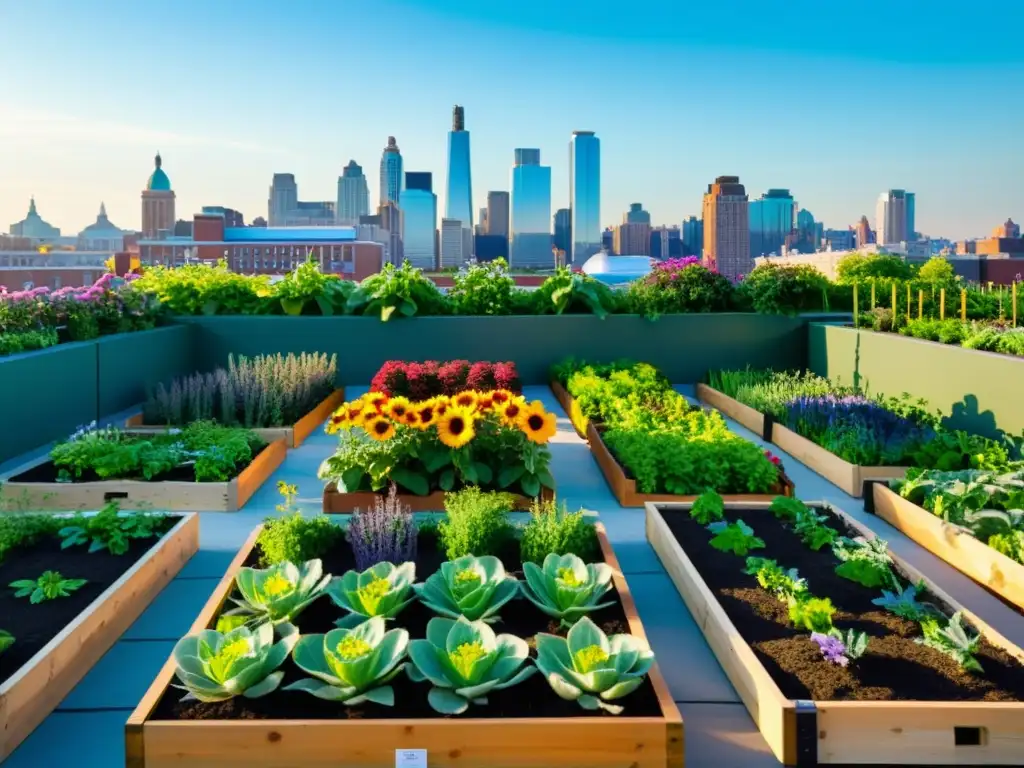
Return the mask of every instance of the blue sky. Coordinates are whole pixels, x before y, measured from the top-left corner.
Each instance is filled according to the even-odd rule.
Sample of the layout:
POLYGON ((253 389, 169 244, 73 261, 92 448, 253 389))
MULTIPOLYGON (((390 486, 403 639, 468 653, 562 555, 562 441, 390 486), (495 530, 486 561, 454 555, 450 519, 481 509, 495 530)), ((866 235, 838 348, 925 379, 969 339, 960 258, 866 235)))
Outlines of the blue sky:
POLYGON ((472 138, 475 207, 482 205, 488 189, 507 189, 514 147, 539 147, 552 172, 554 208, 568 205, 568 141, 572 129, 596 130, 603 143, 602 222, 617 223, 630 202, 642 202, 657 223, 675 223, 700 212, 701 194, 716 175, 738 174, 753 198, 771 187, 790 188, 800 204, 829 226, 844 227, 866 213, 873 223, 877 193, 893 186, 917 192, 918 230, 958 238, 985 234, 1008 217, 1024 220, 1024 47, 1010 42, 1022 33, 1024 1, 974 0, 969 3, 878 0, 692 3, 679 0, 647 0, 640 4, 594 0, 412 0, 172 1, 0 0, 0 29, 6 30, 0 55, 0 230, 23 217, 31 193, 45 218, 72 234, 93 220, 102 199, 114 223, 129 229, 140 224, 139 194, 159 149, 178 197, 178 217, 188 217, 204 204, 234 206, 250 218, 264 213, 272 173, 295 172, 301 199, 334 199, 339 172, 351 157, 364 166, 375 202, 379 159, 388 135, 396 135, 408 169, 433 171, 436 190, 443 190, 446 137, 453 103, 463 104, 472 138))

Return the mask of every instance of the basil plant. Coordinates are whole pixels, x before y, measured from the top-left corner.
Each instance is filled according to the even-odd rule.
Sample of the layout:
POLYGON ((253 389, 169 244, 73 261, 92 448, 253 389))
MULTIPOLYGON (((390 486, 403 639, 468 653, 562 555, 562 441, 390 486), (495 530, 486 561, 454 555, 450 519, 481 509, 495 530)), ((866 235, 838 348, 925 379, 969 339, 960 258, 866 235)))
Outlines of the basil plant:
POLYGON ((593 710, 602 709, 612 714, 620 714, 624 708, 607 702, 626 696, 639 687, 654 662, 654 655, 645 641, 628 634, 618 634, 609 638, 589 618, 584 617, 569 630, 566 638, 544 633, 536 634, 537 665, 556 694, 564 699, 578 702, 584 709, 593 710))
POLYGON ((385 618, 376 616, 351 629, 341 628, 322 634, 305 635, 298 642, 293 653, 293 662, 311 676, 286 686, 283 690, 305 691, 318 698, 351 706, 368 701, 386 706, 394 706, 394 691, 388 683, 405 668, 404 660, 409 642, 408 630, 396 628, 385 632, 385 618))
POLYGON ((442 564, 440 570, 429 577, 424 583, 413 586, 422 602, 435 613, 454 619, 463 616, 472 622, 480 620, 492 623, 498 620, 497 611, 519 594, 519 582, 515 577, 507 574, 500 560, 493 556, 476 557, 469 555, 442 564))
POLYGON ((177 642, 173 651, 173 658, 176 665, 175 674, 182 684, 175 687, 188 692, 183 700, 197 700, 208 703, 224 701, 239 695, 255 699, 277 690, 284 675, 284 671, 277 671, 299 640, 299 635, 294 625, 282 624, 277 629, 282 638, 274 644, 274 626, 266 622, 254 630, 242 626, 224 634, 213 630, 204 630, 195 635, 186 636, 177 642))
POLYGON ((266 621, 273 623, 292 622, 308 605, 321 596, 331 579, 330 575, 324 576, 322 564, 318 558, 305 563, 300 567, 286 561, 264 569, 242 567, 236 576, 235 582, 241 597, 232 599, 238 607, 225 613, 224 616, 246 616, 251 623, 266 621))
POLYGON ((379 562, 363 572, 348 571, 342 577, 333 579, 326 589, 326 593, 336 605, 347 611, 348 615, 336 623, 340 626, 348 627, 361 623, 374 616, 380 616, 386 619, 393 618, 416 598, 411 592, 415 578, 415 564, 410 561, 397 566, 389 562, 379 562))
POLYGON ((433 686, 428 694, 428 702, 438 713, 454 715, 465 712, 470 704, 487 705, 487 693, 516 685, 536 673, 537 669, 528 663, 529 648, 525 640, 509 634, 496 635, 491 627, 483 621, 472 622, 461 616, 456 620, 437 617, 428 622, 425 639, 412 640, 409 646, 410 665, 407 669, 408 676, 415 682, 430 681, 433 686))
POLYGON ((547 615, 561 620, 562 626, 571 626, 585 614, 614 605, 614 601, 598 602, 612 587, 612 568, 605 563, 585 564, 582 559, 572 554, 560 555, 551 553, 546 556, 542 568, 531 562, 524 563, 525 582, 523 588, 524 595, 547 615))

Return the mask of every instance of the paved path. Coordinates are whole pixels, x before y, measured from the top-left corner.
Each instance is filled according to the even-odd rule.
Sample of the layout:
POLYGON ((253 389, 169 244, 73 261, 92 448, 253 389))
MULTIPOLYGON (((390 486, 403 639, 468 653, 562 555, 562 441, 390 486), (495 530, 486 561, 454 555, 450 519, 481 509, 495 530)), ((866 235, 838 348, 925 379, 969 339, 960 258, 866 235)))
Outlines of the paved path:
MULTIPOLYGON (((312 514, 320 510, 322 485, 315 475, 320 462, 332 452, 336 440, 319 431, 298 449, 290 451, 284 464, 240 513, 203 513, 201 520, 201 549, 187 566, 43 724, 3 764, 3 768, 122 768, 124 764, 123 725, 168 656, 176 639, 185 634, 249 532, 274 510, 279 498, 275 488, 277 479, 297 484, 302 509, 312 514)), ((559 414, 559 432, 552 443, 553 471, 561 498, 573 509, 583 507, 597 514, 606 527, 637 604, 661 668, 684 719, 687 768, 756 768, 779 765, 753 724, 645 537, 642 510, 624 509, 615 501, 588 449, 546 387, 526 387, 527 398, 542 400, 547 408, 559 414)), ((827 500, 859 518, 890 541, 891 548, 914 563, 1009 638, 1024 645, 1024 617, 1011 613, 989 594, 863 510, 863 505, 776 449, 803 500, 827 500)), ((759 438, 731 421, 730 426, 744 437, 763 445, 759 438)), ((693 387, 678 387, 685 394, 692 397, 693 387)), ((350 389, 350 397, 366 389, 350 389)))

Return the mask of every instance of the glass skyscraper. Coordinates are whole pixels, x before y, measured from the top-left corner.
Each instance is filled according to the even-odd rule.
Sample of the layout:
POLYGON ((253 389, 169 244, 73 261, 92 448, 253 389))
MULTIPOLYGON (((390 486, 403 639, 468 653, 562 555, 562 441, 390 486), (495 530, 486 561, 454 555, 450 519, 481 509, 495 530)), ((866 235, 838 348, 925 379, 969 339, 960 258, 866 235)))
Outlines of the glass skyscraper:
POLYGON ((907 192, 905 196, 906 224, 906 239, 912 241, 917 241, 916 228, 916 214, 915 210, 916 204, 916 194, 912 192, 907 192))
POLYGON ((600 191, 600 141, 592 131, 574 131, 570 143, 570 207, 571 231, 573 239, 571 263, 582 264, 592 255, 601 251, 600 191))
POLYGON ((551 208, 551 168, 540 165, 540 149, 515 149, 515 163, 512 170, 511 179, 510 229, 511 233, 510 266, 521 268, 551 268, 554 263, 551 232, 552 219, 551 208))
POLYGON ((404 258, 413 266, 425 270, 432 270, 437 268, 436 240, 437 218, 437 199, 432 190, 432 175, 426 172, 411 172, 406 174, 405 187, 401 192, 399 206, 402 212, 402 234, 404 258))
POLYGON ((750 252, 751 257, 755 258, 772 254, 780 255, 787 236, 794 230, 795 202, 788 189, 771 189, 759 199, 749 202, 750 252))
POLYGON ((384 205, 388 202, 399 204, 402 189, 403 175, 403 164, 402 157, 394 136, 389 136, 387 146, 383 152, 380 167, 380 180, 379 203, 384 205))
POLYGON ((453 109, 453 120, 452 129, 448 134, 448 155, 445 218, 451 220, 460 220, 464 228, 472 230, 473 224, 470 148, 470 133, 465 129, 464 108, 457 105, 453 109))

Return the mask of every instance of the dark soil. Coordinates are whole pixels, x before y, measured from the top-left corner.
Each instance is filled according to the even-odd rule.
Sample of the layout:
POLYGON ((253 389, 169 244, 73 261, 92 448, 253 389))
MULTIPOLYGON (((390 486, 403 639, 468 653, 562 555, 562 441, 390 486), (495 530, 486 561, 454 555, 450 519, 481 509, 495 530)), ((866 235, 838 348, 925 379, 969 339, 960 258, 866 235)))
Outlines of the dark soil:
MULTIPOLYGON (((836 627, 867 632, 870 638, 866 654, 845 668, 826 662, 808 634, 789 625, 787 606, 759 586, 754 576, 743 573, 745 559, 710 547, 711 535, 685 512, 661 511, 669 527, 742 636, 747 641, 786 697, 793 699, 829 700, 1024 701, 1024 666, 984 639, 976 656, 985 674, 966 673, 955 660, 939 651, 913 642, 922 635, 918 624, 891 614, 870 602, 881 595, 881 590, 871 590, 833 573, 838 561, 827 546, 817 553, 805 547, 798 537, 766 511, 744 510, 727 513, 727 520, 743 519, 766 544, 765 548, 752 551, 750 555, 775 559, 782 568, 797 568, 814 596, 830 598, 838 610, 833 618, 836 627)), ((833 516, 832 526, 851 537, 859 535, 833 516)), ((922 599, 937 605, 949 616, 953 611, 930 594, 922 599)))
MULTIPOLYGON (((184 692, 170 687, 164 694, 150 719, 157 720, 308 719, 346 719, 443 718, 428 705, 429 682, 413 683, 403 672, 390 683, 395 691, 396 707, 386 707, 371 703, 348 707, 318 699, 307 693, 278 690, 264 697, 251 700, 240 696, 220 703, 179 702, 184 692)), ((530 679, 508 689, 492 692, 487 706, 472 705, 461 717, 476 718, 562 717, 612 716, 604 712, 590 712, 555 695, 541 673, 535 673, 530 679)), ((500 612, 501 620, 492 626, 497 634, 507 633, 528 639, 539 632, 565 635, 565 631, 523 596, 504 605, 500 612)), ((345 613, 325 596, 312 604, 296 621, 303 634, 323 633, 335 628, 333 623, 345 613)), ((648 679, 635 692, 615 702, 625 707, 624 715, 639 717, 658 717, 661 712, 653 687, 648 679)), ((406 627, 412 639, 425 637, 427 622, 435 615, 417 601, 409 605, 388 628, 406 627)), ((605 596, 616 605, 589 615, 608 635, 630 631, 615 589, 605 596)), ((421 534, 417 559, 417 581, 421 581, 438 569, 445 557, 435 546, 433 538, 421 534)), ((343 543, 324 558, 325 571, 339 576, 356 566, 348 545, 343 543)), ((289 660, 281 667, 286 672, 281 687, 307 676, 289 660)), ((506 568, 522 578, 517 546, 502 557, 506 568)), ((246 564, 255 566, 260 556, 254 551, 246 564)))
MULTIPOLYGON (((0 684, 5 681, 67 626, 94 600, 115 582, 159 541, 155 538, 131 541, 127 554, 116 556, 104 551, 89 554, 87 544, 61 550, 58 538, 44 540, 30 546, 13 548, 0 563, 0 628, 10 632, 15 638, 14 644, 0 654, 0 684), (32 605, 27 597, 14 598, 15 591, 7 586, 13 581, 37 578, 48 570, 58 571, 66 579, 83 578, 89 582, 68 596, 32 605)), ((177 522, 178 518, 169 518, 168 530, 177 522)))

